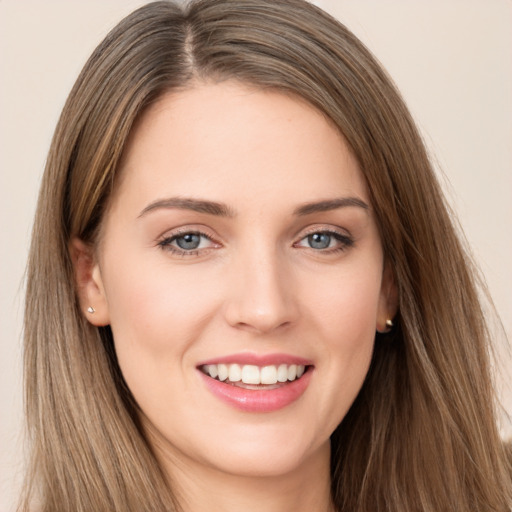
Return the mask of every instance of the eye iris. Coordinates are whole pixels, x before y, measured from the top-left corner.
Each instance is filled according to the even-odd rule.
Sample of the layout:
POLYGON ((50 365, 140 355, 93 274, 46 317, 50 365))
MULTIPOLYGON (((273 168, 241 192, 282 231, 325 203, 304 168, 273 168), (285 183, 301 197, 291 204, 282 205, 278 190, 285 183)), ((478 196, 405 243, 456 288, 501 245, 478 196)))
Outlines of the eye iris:
POLYGON ((331 235, 324 233, 315 233, 308 236, 308 242, 311 247, 317 249, 324 249, 329 247, 331 240, 331 235))
POLYGON ((176 238, 176 244, 182 249, 187 250, 191 250, 196 249, 199 247, 201 239, 200 235, 191 233, 189 233, 176 238))

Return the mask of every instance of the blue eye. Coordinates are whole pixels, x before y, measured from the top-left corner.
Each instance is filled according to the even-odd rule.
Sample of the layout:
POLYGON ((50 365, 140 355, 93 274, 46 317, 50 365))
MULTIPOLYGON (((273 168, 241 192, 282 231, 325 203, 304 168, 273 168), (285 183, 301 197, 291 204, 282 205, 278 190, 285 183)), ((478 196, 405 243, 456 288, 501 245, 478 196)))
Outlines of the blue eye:
POLYGON ((216 244, 212 241, 210 237, 200 232, 185 232, 172 235, 161 240, 158 244, 161 248, 179 255, 197 255, 200 250, 215 247, 216 244))
POLYGON ((194 233, 188 233, 181 236, 174 238, 176 245, 180 248, 184 250, 193 250, 198 248, 201 242, 201 235, 194 233))
POLYGON ((322 251, 328 253, 342 251, 352 246, 354 242, 352 238, 337 232, 331 231, 317 231, 309 234, 300 240, 295 246, 313 249, 316 251, 322 251))
POLYGON ((315 233, 308 236, 307 240, 310 247, 316 249, 325 249, 330 247, 331 243, 332 236, 327 233, 315 233))

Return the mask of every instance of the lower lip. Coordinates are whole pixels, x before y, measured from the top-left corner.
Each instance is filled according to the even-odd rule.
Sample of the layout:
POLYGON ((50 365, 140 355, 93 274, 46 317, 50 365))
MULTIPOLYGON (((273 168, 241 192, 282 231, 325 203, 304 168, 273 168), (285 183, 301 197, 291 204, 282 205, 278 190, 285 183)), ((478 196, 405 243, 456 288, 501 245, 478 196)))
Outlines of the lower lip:
POLYGON ((258 389, 256 390, 243 388, 214 379, 199 371, 205 383, 210 391, 221 400, 230 405, 240 410, 248 412, 270 412, 279 410, 291 404, 301 397, 309 385, 313 368, 310 367, 301 378, 291 382, 285 383, 280 387, 272 389, 258 389))

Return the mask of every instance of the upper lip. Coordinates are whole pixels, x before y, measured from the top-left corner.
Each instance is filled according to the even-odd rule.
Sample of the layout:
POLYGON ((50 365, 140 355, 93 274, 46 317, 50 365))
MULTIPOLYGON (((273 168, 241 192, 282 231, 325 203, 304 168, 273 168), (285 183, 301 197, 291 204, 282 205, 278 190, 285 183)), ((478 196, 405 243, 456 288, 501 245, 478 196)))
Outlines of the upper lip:
POLYGON ((281 353, 264 354, 248 353, 240 353, 221 356, 200 362, 197 366, 200 367, 205 365, 226 364, 254 365, 261 367, 273 365, 288 364, 292 364, 308 366, 312 365, 312 361, 304 358, 289 354, 281 353))

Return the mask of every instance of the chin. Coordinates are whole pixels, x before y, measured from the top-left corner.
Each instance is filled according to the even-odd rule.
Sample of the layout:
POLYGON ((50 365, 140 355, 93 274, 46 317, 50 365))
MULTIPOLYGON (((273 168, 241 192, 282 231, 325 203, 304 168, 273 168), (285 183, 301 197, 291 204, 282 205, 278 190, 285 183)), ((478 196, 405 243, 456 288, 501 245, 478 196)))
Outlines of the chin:
POLYGON ((330 448, 329 431, 315 432, 303 424, 296 422, 276 421, 272 422, 267 420, 267 422, 252 426, 242 425, 217 433, 214 449, 202 452, 208 457, 210 466, 214 466, 219 470, 226 473, 243 477, 277 477, 292 474, 298 471, 304 471, 307 466, 314 466, 322 461, 329 460, 330 448))
POLYGON ((252 446, 233 445, 231 449, 224 452, 224 456, 220 461, 215 459, 215 468, 224 473, 241 477, 254 478, 282 477, 304 470, 306 465, 315 465, 314 461, 326 450, 330 451, 330 444, 328 440, 325 445, 311 451, 305 450, 303 446, 299 446, 294 443, 280 443, 279 447, 264 445, 256 443, 252 446))

